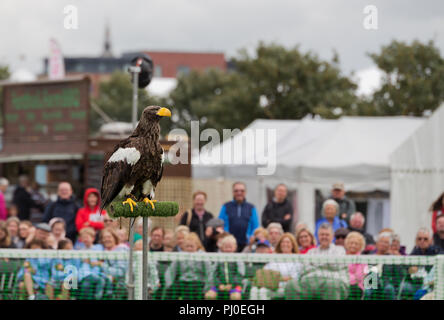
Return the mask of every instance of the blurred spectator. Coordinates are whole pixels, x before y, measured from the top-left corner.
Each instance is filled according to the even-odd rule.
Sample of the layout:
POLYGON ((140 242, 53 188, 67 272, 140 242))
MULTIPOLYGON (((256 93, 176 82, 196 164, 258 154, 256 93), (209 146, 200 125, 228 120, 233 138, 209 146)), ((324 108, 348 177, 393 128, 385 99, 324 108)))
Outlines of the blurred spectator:
POLYGON ((206 252, 216 252, 218 251, 217 242, 218 235, 223 234, 224 232, 224 222, 222 219, 216 218, 212 218, 214 219, 209 220, 206 225, 205 236, 204 247, 205 245, 206 252))
POLYGON ((12 249, 17 248, 11 239, 11 238, 8 232, 8 230, 4 224, 1 224, 0 227, 0 249, 8 249, 6 248, 12 249))
POLYGON ((110 228, 104 228, 100 233, 100 242, 102 245, 105 251, 115 251, 126 250, 126 249, 120 246, 118 246, 120 242, 119 238, 115 230, 110 228))
POLYGON ((35 182, 33 182, 29 190, 30 194, 31 194, 31 198, 36 205, 30 208, 30 221, 33 223, 38 223, 42 221, 44 213, 44 209, 48 202, 48 201, 39 190, 40 186, 35 182))
POLYGON ((265 253, 273 253, 273 248, 268 240, 258 240, 255 244, 255 249, 254 253, 264 254, 265 253))
MULTIPOLYGON (((194 239, 194 241, 197 245, 198 247, 198 251, 203 252, 205 252, 205 249, 201 241, 200 240, 199 236, 194 232, 190 232, 189 235, 189 237, 194 239)), ((188 238, 188 235, 187 236, 188 238)))
POLYGON ((77 212, 79 208, 78 204, 76 203, 70 183, 66 182, 61 182, 58 186, 58 200, 50 204, 46 207, 44 215, 43 222, 49 222, 52 218, 57 217, 63 218, 66 224, 66 237, 70 239, 75 242, 77 233, 75 221, 77 212))
POLYGON ((433 233, 436 233, 437 232, 436 221, 438 216, 444 215, 444 191, 432 204, 429 210, 432 211, 432 227, 433 233))
POLYGON ((298 234, 300 230, 305 229, 309 230, 307 229, 309 229, 307 224, 304 222, 301 222, 297 223, 297 224, 295 228, 295 234, 298 234))
POLYGON ((20 222, 18 235, 19 239, 17 243, 17 248, 21 249, 25 247, 33 238, 34 237, 35 227, 33 227, 31 222, 27 220, 25 220, 20 222))
POLYGON ((221 252, 222 243, 224 238, 228 236, 231 236, 231 234, 227 232, 223 232, 223 233, 217 235, 216 238, 216 248, 217 248, 215 252, 221 252))
POLYGON ((79 235, 79 240, 82 241, 77 243, 75 249, 78 250, 87 250, 102 251, 104 247, 100 244, 94 244, 94 241, 96 237, 96 230, 91 227, 85 227, 80 230, 79 235))
MULTIPOLYGON (((141 218, 139 218, 135 223, 134 241, 137 241, 143 238, 143 219, 141 218)), ((152 221, 149 217, 148 219, 148 234, 150 234, 151 233, 152 221)), ((147 238, 149 239, 149 237, 147 238)), ((147 241, 149 242, 149 240, 147 241)))
POLYGON ((181 225, 181 226, 176 227, 175 232, 174 240, 175 246, 173 249, 173 251, 178 252, 182 251, 184 249, 182 247, 185 236, 189 234, 189 228, 186 226, 181 225))
POLYGON ((21 220, 30 220, 30 216, 31 208, 35 207, 39 208, 43 211, 43 205, 35 202, 32 198, 30 185, 29 178, 23 175, 18 178, 18 184, 14 192, 13 197, 12 203, 17 207, 18 211, 18 218, 21 220))
MULTIPOLYGON (((347 265, 326 263, 314 263, 305 264, 301 272, 301 277, 297 280, 290 280, 287 285, 285 291, 285 296, 289 299, 311 299, 319 297, 323 300, 337 300, 346 299, 348 295, 349 285, 347 265)), ((309 255, 317 255, 340 256, 345 255, 345 249, 340 246, 336 246, 333 242, 333 230, 330 223, 324 223, 319 226, 319 247, 311 249, 306 253, 309 255)))
MULTIPOLYGON (((347 228, 347 223, 343 220, 338 217, 339 208, 340 210, 338 203, 334 200, 330 199, 323 202, 322 210, 323 218, 319 219, 316 224, 315 235, 318 242, 319 242, 318 232, 319 226, 325 223, 329 223, 332 227, 334 233, 338 228, 347 228)), ((333 236, 332 242, 334 242, 334 238, 333 236)))
POLYGON ((149 243, 149 250, 154 252, 159 251, 164 251, 163 243, 164 233, 164 229, 161 227, 154 227, 151 232, 151 240, 149 243))
POLYGON ((6 227, 8 231, 8 235, 16 248, 19 242, 20 241, 18 231, 19 233, 19 228, 20 220, 16 217, 9 217, 6 222, 6 227))
POLYGON ((344 246, 345 239, 347 236, 349 232, 349 230, 345 228, 340 228, 336 230, 334 235, 335 239, 335 245, 340 246, 344 246))
POLYGON ((65 239, 66 233, 66 228, 65 221, 61 218, 53 218, 49 223, 49 225, 51 229, 51 234, 55 241, 54 245, 50 246, 54 249, 58 249, 58 242, 65 239))
POLYGON ((202 191, 196 191, 193 195, 193 208, 187 211, 183 214, 179 224, 188 226, 191 232, 195 232, 200 238, 201 242, 205 242, 205 231, 207 222, 213 218, 213 214, 205 210, 205 205, 207 198, 207 194, 202 191))
POLYGON ((270 243, 274 249, 279 241, 284 232, 284 231, 280 223, 276 223, 275 222, 268 224, 267 230, 269 238, 270 243))
POLYGON ((274 196, 270 203, 267 204, 264 209, 262 215, 262 223, 263 227, 267 228, 270 223, 275 222, 280 223, 284 231, 285 232, 289 232, 291 227, 293 211, 293 207, 287 198, 288 192, 287 188, 285 184, 279 184, 274 191, 274 196))
POLYGON ((7 212, 6 203, 4 198, 4 194, 6 191, 9 185, 9 181, 5 178, 1 177, 3 178, 0 178, 0 221, 5 220, 6 220, 8 215, 7 212))
POLYGON ((429 229, 425 228, 420 228, 417 233, 416 235, 415 246, 410 255, 417 255, 432 256, 437 254, 444 253, 440 248, 434 245, 433 244, 432 235, 429 229))
POLYGON ((238 247, 237 251, 241 252, 248 243, 255 230, 259 225, 257 212, 254 205, 246 201, 246 185, 241 182, 235 182, 233 185, 233 200, 224 204, 221 209, 219 215, 220 219, 224 220, 224 230, 234 235, 237 241, 238 247))
POLYGON ((364 215, 360 212, 356 212, 351 215, 349 220, 350 224, 351 225, 347 228, 351 231, 355 231, 359 232, 363 235, 365 239, 366 245, 365 251, 369 251, 374 250, 374 246, 375 242, 372 235, 366 232, 365 233, 364 227, 365 223, 365 219, 364 215))
POLYGON ((442 216, 438 216, 436 220, 436 230, 437 230, 433 237, 434 243, 434 245, 439 247, 443 252, 444 250, 444 215, 440 215, 442 216))
MULTIPOLYGON (((107 213, 106 215, 105 213, 103 222, 104 224, 104 228, 108 228, 117 229, 119 226, 118 220, 116 219, 111 218, 107 213)), ((139 220, 142 221, 142 219, 139 220)))
POLYGON ((308 228, 302 226, 299 230, 296 236, 297 243, 299 247, 299 253, 301 254, 305 254, 311 249, 316 247, 316 243, 314 235, 312 234, 308 228))
POLYGON ((405 246, 402 246, 400 236, 396 234, 392 234, 392 243, 390 249, 390 254, 395 255, 406 255, 406 250, 405 246))
MULTIPOLYGON (((364 291, 364 281, 368 268, 367 264, 360 264, 354 263, 348 265, 348 270, 350 283, 349 292, 349 300, 358 300, 362 299, 364 291)), ((356 231, 348 232, 344 242, 344 246, 347 255, 360 255, 364 249, 366 244, 364 237, 361 233, 356 231)))
POLYGON ((336 201, 339 207, 337 213, 339 217, 341 220, 345 220, 347 224, 348 224, 350 216, 356 211, 356 207, 354 201, 350 199, 346 198, 344 184, 339 182, 334 184, 333 183, 330 199, 332 199, 336 201))
POLYGON ((18 209, 16 205, 15 204, 11 204, 8 209, 8 216, 11 217, 18 217, 18 209))
POLYGON ((122 227, 122 228, 115 230, 117 235, 119 238, 119 245, 121 245, 125 246, 129 248, 130 247, 128 239, 128 232, 126 228, 122 227))
POLYGON ((250 241, 249 245, 244 248, 242 252, 243 253, 250 253, 255 252, 255 247, 257 242, 260 241, 268 240, 268 233, 267 229, 263 228, 264 227, 260 227, 256 229, 253 236, 250 240, 250 241))
POLYGON ((45 249, 49 248, 48 247, 48 239, 50 235, 51 229, 49 225, 45 223, 40 223, 35 226, 35 232, 34 239, 41 241, 45 244, 45 249))
MULTIPOLYGON (((213 285, 209 291, 205 295, 205 299, 216 299, 220 293, 227 293, 230 300, 240 300, 242 297, 242 281, 245 274, 245 266, 243 262, 229 262, 225 261, 223 262, 216 262, 212 271, 214 278, 213 285)), ((222 240, 220 244, 222 253, 235 253, 237 250, 237 246, 235 236, 229 235, 222 240)))
POLYGON ((383 231, 378 234, 376 241, 376 248, 374 252, 372 252, 373 254, 380 255, 389 255, 390 253, 391 246, 392 242, 392 233, 387 231, 383 231))
POLYGON ((166 229, 165 232, 163 244, 164 248, 164 251, 169 252, 173 251, 175 245, 174 238, 174 234, 173 230, 169 229, 166 229))
POLYGON ((75 221, 76 227, 78 232, 85 227, 91 227, 98 231, 102 230, 104 227, 104 220, 107 215, 105 210, 100 211, 100 205, 101 201, 99 191, 94 188, 89 188, 85 190, 83 202, 84 206, 77 211, 75 221))

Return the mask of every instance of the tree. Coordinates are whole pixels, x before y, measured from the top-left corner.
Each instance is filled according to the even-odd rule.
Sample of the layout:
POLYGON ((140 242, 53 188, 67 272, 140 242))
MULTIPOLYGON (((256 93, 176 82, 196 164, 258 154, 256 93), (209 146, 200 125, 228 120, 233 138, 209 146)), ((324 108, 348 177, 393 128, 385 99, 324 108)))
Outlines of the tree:
MULTIPOLYGON (((132 118, 132 96, 133 90, 130 75, 122 72, 114 72, 108 81, 105 81, 100 84, 99 96, 93 100, 109 117, 115 121, 131 122, 132 118)), ((140 117, 141 113, 146 106, 153 105, 159 105, 163 106, 167 103, 165 99, 160 99, 150 96, 145 89, 138 89, 138 117, 140 117)), ((90 127, 92 132, 96 132, 104 122, 102 118, 94 111, 91 112, 90 127)), ((169 127, 170 122, 167 121, 163 122, 163 133, 168 132, 165 126, 169 127)))
POLYGON ((338 117, 357 102, 355 94, 356 85, 339 71, 337 54, 330 62, 321 60, 311 52, 301 53, 298 47, 287 49, 276 44, 266 45, 261 42, 257 48, 254 56, 248 54, 246 50, 241 50, 238 57, 231 61, 235 69, 229 73, 218 70, 212 70, 204 72, 193 72, 179 78, 177 87, 170 96, 179 114, 179 120, 175 125, 189 130, 189 120, 200 120, 201 127, 211 127, 220 130, 224 128, 237 128, 242 129, 255 119, 259 118, 278 119, 300 119, 307 115, 319 114, 325 117, 338 117))
POLYGON ((383 46, 379 54, 374 53, 369 55, 378 67, 384 72, 383 81, 381 88, 375 92, 369 100, 360 102, 358 114, 363 115, 404 115, 423 116, 425 112, 432 111, 436 109, 444 99, 444 60, 441 56, 439 50, 432 40, 425 44, 416 40, 409 44, 397 41, 392 41, 388 46, 383 46))

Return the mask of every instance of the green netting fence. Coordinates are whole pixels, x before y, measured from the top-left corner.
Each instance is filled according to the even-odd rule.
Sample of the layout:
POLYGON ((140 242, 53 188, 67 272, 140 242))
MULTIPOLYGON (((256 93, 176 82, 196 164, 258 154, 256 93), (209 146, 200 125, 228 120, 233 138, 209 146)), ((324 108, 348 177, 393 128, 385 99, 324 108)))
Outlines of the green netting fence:
MULTIPOLYGON (((148 258, 148 298, 155 300, 182 299, 231 299, 254 300, 313 299, 370 300, 393 300, 444 299, 444 255, 434 256, 377 256, 373 255, 343 256, 313 255, 200 253, 150 252, 148 258)), ((0 253, 0 299, 12 300, 28 299, 30 294, 34 294, 35 299, 69 299, 120 300, 128 298, 128 251, 110 252, 94 251, 44 250, 20 250, 2 249, 0 253)), ((142 255, 140 251, 135 251, 133 263, 135 275, 135 299, 142 299, 142 255)))

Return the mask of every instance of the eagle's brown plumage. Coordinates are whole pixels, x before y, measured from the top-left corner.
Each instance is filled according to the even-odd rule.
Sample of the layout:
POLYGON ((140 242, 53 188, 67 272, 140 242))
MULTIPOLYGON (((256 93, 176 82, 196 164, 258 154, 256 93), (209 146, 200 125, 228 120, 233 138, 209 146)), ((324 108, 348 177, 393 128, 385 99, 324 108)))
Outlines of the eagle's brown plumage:
POLYGON ((138 125, 131 136, 123 140, 114 148, 113 153, 104 166, 101 190, 102 204, 102 209, 108 205, 119 195, 129 197, 133 196, 137 200, 141 200, 146 197, 152 199, 156 185, 161 180, 163 168, 162 166, 163 150, 159 141, 160 130, 159 121, 162 116, 171 115, 168 109, 157 106, 151 106, 144 109, 138 125), (149 186, 148 190, 145 186, 149 186))

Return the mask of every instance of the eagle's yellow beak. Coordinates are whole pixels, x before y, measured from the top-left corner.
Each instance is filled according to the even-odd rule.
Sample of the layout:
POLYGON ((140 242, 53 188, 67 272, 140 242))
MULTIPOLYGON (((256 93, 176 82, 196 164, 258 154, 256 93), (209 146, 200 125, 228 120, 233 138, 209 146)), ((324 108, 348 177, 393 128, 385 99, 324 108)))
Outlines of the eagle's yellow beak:
POLYGON ((168 109, 164 107, 162 107, 156 114, 156 115, 161 116, 166 116, 171 117, 171 111, 168 109))

